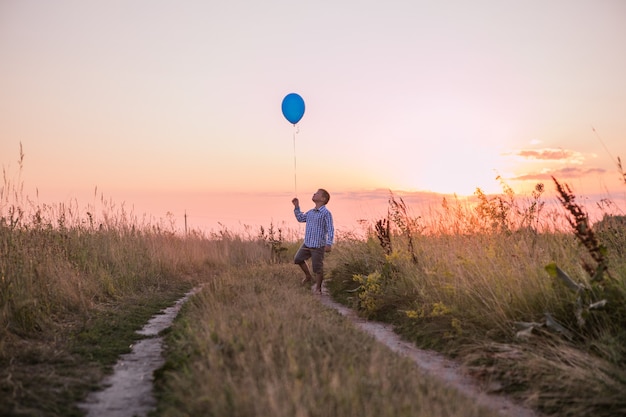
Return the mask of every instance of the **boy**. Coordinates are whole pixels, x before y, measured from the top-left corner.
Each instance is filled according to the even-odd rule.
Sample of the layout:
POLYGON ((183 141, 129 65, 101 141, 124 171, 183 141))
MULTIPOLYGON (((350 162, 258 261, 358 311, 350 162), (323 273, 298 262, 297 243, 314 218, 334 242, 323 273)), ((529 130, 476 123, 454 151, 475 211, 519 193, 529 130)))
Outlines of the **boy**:
POLYGON ((309 283, 314 279, 305 261, 311 258, 313 274, 315 274, 316 282, 316 293, 321 294, 323 275, 323 262, 325 253, 330 252, 334 238, 334 228, 332 214, 326 207, 331 195, 325 189, 318 189, 311 199, 315 204, 315 208, 303 213, 300 209, 298 198, 294 198, 292 202, 294 206, 294 214, 298 222, 306 223, 304 242, 297 252, 294 258, 294 263, 300 266, 305 275, 302 284, 309 283))

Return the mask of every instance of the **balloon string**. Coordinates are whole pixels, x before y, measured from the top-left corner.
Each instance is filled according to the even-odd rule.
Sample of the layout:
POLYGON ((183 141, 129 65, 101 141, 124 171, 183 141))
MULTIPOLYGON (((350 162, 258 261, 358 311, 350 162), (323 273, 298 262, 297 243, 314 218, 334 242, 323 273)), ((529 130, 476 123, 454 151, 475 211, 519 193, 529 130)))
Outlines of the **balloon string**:
POLYGON ((297 174, 296 153, 296 134, 298 133, 298 129, 294 123, 293 143, 293 147, 294 157, 293 156, 294 164, 294 191, 296 198, 297 196, 297 174))

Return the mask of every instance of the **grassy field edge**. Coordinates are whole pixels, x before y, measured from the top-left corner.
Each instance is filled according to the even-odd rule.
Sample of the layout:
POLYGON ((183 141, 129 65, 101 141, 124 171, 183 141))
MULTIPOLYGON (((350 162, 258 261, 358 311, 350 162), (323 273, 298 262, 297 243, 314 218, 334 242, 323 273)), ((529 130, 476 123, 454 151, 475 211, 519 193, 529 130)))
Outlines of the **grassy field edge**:
POLYGON ((97 389, 102 378, 110 372, 120 355, 130 352, 132 344, 142 337, 135 332, 143 327, 149 318, 177 300, 190 288, 190 284, 178 284, 162 288, 158 291, 143 291, 107 304, 100 305, 87 316, 68 317, 35 334, 26 336, 16 344, 10 360, 2 360, 0 364, 0 392, 3 398, 0 402, 0 415, 38 416, 45 415, 82 416, 84 412, 77 407, 77 403, 84 399, 90 391, 97 389))

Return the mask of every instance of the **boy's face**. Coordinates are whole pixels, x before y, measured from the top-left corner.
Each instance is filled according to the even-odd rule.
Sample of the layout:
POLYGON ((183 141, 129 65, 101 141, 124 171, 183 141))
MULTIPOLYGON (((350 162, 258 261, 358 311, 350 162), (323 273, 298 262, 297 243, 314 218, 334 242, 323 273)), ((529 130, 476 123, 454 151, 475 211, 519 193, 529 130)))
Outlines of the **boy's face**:
POLYGON ((314 193, 312 197, 312 201, 316 203, 325 201, 323 193, 319 190, 317 190, 316 193, 314 193))

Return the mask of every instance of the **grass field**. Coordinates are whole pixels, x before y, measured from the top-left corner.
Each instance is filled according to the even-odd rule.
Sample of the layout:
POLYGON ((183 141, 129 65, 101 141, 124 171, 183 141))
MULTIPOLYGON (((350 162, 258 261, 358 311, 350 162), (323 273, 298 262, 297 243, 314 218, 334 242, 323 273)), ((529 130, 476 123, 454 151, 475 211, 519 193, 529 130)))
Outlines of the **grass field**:
MULTIPOLYGON (((414 366, 351 327, 335 313, 325 309, 299 284, 300 269, 290 263, 299 242, 283 240, 284 232, 270 226, 254 236, 239 236, 226 230, 208 237, 197 232, 182 236, 162 224, 146 224, 111 204, 103 214, 64 205, 33 207, 2 195, 0 209, 0 415, 81 415, 74 404, 85 396, 138 336, 134 333, 154 314, 193 287, 204 283, 202 292, 191 299, 167 335, 167 364, 157 373, 158 415, 331 415, 488 415, 439 383, 423 377, 414 366)), ((477 193, 479 204, 468 206, 446 200, 426 217, 411 214, 400 198, 390 195, 389 217, 372 221, 364 239, 341 235, 326 262, 326 280, 333 297, 359 311, 364 317, 393 323, 400 334, 417 345, 438 350, 463 363, 490 391, 505 393, 546 414, 562 416, 612 416, 626 414, 626 228, 620 218, 610 218, 592 228, 570 190, 562 186, 563 211, 545 212, 539 187, 529 199, 520 199, 508 190, 496 197, 477 193)))
POLYGON ((169 358, 159 377, 160 406, 156 415, 171 416, 189 415, 232 416, 481 416, 495 415, 479 408, 468 399, 422 374, 410 360, 398 356, 366 334, 356 329, 338 313, 323 306, 309 290, 301 287, 292 265, 270 265, 248 270, 232 271, 211 282, 187 307, 168 336, 169 358))

